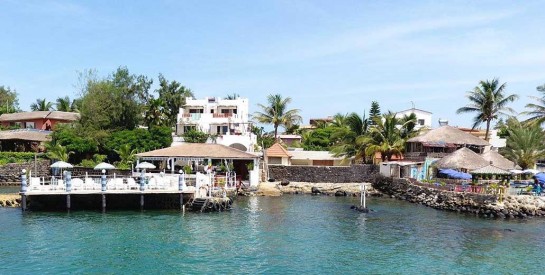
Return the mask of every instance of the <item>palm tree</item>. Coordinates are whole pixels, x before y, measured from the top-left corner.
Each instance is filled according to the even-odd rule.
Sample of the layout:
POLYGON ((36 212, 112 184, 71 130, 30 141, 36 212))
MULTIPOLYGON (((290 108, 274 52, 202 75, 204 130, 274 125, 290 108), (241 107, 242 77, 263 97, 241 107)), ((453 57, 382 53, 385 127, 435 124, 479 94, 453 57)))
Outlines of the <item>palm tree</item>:
POLYGON ((532 109, 530 110, 532 111, 524 112, 524 114, 532 116, 526 121, 535 123, 541 126, 545 121, 545 84, 541 86, 537 86, 537 91, 542 93, 542 97, 541 98, 532 96, 529 97, 531 98, 537 102, 538 103, 531 103, 526 105, 526 108, 532 109))
POLYGON ((344 114, 338 113, 333 116, 333 119, 331 123, 331 126, 340 128, 341 127, 345 127, 347 126, 346 122, 349 115, 348 114, 344 114))
POLYGON ((46 146, 47 151, 47 155, 50 159, 68 162, 69 156, 75 152, 71 151, 67 151, 66 147, 65 147, 58 143, 47 143, 46 146))
POLYGON ((55 106, 57 111, 61 111, 68 112, 72 111, 70 99, 67 95, 66 97, 62 98, 62 97, 57 98, 55 106))
POLYGON ((44 99, 37 99, 35 103, 32 103, 30 107, 32 111, 49 111, 53 110, 53 103, 46 101, 45 97, 44 99))
POLYGON ((479 85, 475 87, 473 91, 468 92, 467 97, 470 101, 470 104, 457 110, 457 114, 464 113, 477 113, 474 119, 473 130, 482 123, 486 121, 486 127, 485 140, 489 141, 489 133, 491 121, 498 118, 499 115, 505 115, 504 111, 514 112, 511 108, 507 107, 507 104, 516 100, 518 96, 514 94, 505 96, 506 83, 499 85, 499 80, 496 78, 491 81, 488 80, 479 82, 479 85))
POLYGON ((412 119, 403 123, 397 119, 395 113, 389 112, 381 116, 374 119, 374 127, 371 127, 370 132, 370 136, 371 136, 369 144, 366 150, 367 155, 373 156, 379 151, 381 155, 382 161, 391 160, 394 155, 399 155, 403 152, 405 145, 405 140, 401 134, 401 129, 405 128, 407 124, 411 123, 412 119), (400 128, 397 127, 401 124, 400 128))
POLYGON ((240 95, 236 93, 231 94, 227 95, 226 99, 229 100, 234 100, 240 97, 240 95))
POLYGON ((292 102, 290 97, 283 98, 280 94, 271 95, 267 96, 268 106, 260 104, 257 105, 262 109, 262 112, 255 112, 254 117, 259 123, 272 124, 274 128, 274 138, 276 139, 278 135, 278 127, 281 126, 288 128, 295 124, 299 123, 303 120, 299 114, 300 109, 287 109, 288 104, 292 102))
POLYGON ((136 158, 137 150, 135 149, 131 149, 131 146, 128 144, 123 144, 125 145, 121 145, 119 149, 114 151, 118 154, 120 158, 120 163, 119 161, 118 166, 121 168, 130 168, 131 166, 134 162, 136 158))
POLYGON ((347 115, 344 122, 346 125, 341 127, 337 127, 336 132, 331 136, 331 140, 338 141, 332 146, 331 151, 332 154, 337 157, 343 157, 346 159, 353 157, 355 161, 362 160, 365 164, 366 160, 366 155, 365 151, 369 142, 369 138, 368 134, 369 128, 369 120, 365 117, 365 113, 361 118, 357 113, 352 113, 347 115))
POLYGON ((509 135, 507 139, 506 146, 501 151, 507 158, 515 162, 523 169, 533 168, 538 160, 545 158, 545 136, 539 124, 532 123, 528 124, 518 123, 514 123, 508 130, 509 135))
POLYGON ((165 102, 160 98, 157 99, 151 98, 148 103, 145 109, 144 115, 144 119, 148 127, 165 125, 168 121, 168 111, 165 107, 165 102))
POLYGON ((416 123, 417 121, 417 117, 415 113, 411 113, 410 115, 404 115, 399 122, 404 127, 401 127, 401 137, 406 139, 414 136, 419 132, 415 130, 416 123))

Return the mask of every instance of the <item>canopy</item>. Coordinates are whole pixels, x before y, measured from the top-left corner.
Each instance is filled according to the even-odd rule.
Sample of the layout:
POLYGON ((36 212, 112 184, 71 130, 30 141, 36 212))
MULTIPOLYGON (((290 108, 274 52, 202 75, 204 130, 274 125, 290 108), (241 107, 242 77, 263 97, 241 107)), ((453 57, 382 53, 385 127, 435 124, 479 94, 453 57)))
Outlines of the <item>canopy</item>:
POLYGON ((470 174, 461 172, 451 169, 439 169, 439 173, 446 175, 450 178, 457 179, 471 179, 472 177, 470 174))
POLYGON ((512 169, 508 171, 511 172, 513 174, 523 174, 524 172, 524 171, 516 169, 512 169))
POLYGON ((537 178, 540 183, 544 183, 545 181, 545 173, 541 172, 542 173, 537 173, 535 176, 536 180, 537 178))
POLYGON ((74 168, 72 167, 74 166, 69 163, 62 161, 58 161, 54 163, 49 167, 54 168, 64 168, 62 169, 69 168, 74 168))
POLYGON ((533 169, 527 169, 522 172, 526 173, 531 174, 536 174, 540 172, 539 170, 533 169))
POLYGON ((115 169, 115 166, 112 165, 108 163, 103 162, 98 164, 92 169, 97 170, 108 170, 115 169))
POLYGON ((141 169, 154 169, 157 167, 151 163, 147 162, 141 162, 134 168, 141 169))

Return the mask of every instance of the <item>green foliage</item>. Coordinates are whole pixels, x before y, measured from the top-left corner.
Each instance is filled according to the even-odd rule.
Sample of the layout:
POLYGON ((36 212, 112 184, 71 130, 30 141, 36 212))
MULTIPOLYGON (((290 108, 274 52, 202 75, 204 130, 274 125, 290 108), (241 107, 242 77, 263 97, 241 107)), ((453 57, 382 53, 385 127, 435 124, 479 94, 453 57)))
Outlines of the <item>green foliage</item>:
POLYGON ((86 158, 91 158, 94 154, 98 152, 98 144, 97 140, 87 135, 85 131, 77 124, 58 124, 55 126, 55 130, 52 135, 52 139, 51 143, 56 144, 62 145, 69 151, 73 152, 74 154, 71 158, 72 163, 77 163, 86 158))
POLYGON ((459 108, 457 111, 458 114, 463 113, 475 113, 473 128, 475 128, 485 121, 486 127, 485 139, 489 141, 489 133, 490 125, 493 120, 497 119, 499 115, 504 115, 506 111, 513 113, 515 112, 511 108, 507 107, 507 104, 516 100, 518 96, 514 94, 510 95, 505 95, 506 83, 499 85, 499 79, 494 79, 491 81, 480 81, 479 85, 474 88, 474 90, 467 93, 467 98, 469 99, 470 103, 464 107, 459 108))
POLYGON ((112 133, 106 142, 105 149, 109 156, 111 157, 110 160, 119 159, 119 154, 115 152, 122 147, 128 145, 131 149, 135 149, 139 152, 143 152, 168 147, 172 142, 171 131, 169 127, 155 127, 148 130, 139 128, 132 130, 125 130, 112 133))
POLYGON ((47 155, 50 159, 60 161, 68 162, 69 156, 75 152, 69 151, 68 152, 67 148, 58 143, 46 143, 47 155))
POLYGON ((48 101, 44 98, 45 99, 37 99, 36 102, 31 104, 30 109, 33 111, 52 111, 53 109, 53 103, 52 103, 48 101))
POLYGON ((103 79, 97 79, 91 75, 85 76, 80 109, 81 117, 80 121, 84 128, 100 130, 131 130, 137 127, 141 123, 144 105, 149 98, 148 92, 153 81, 142 75, 131 75, 126 67, 120 67, 111 75, 103 79))
POLYGON ((225 99, 230 100, 235 100, 240 97, 240 95, 236 93, 231 94, 227 95, 225 99))
POLYGON ((534 101, 537 103, 530 103, 526 105, 526 109, 527 108, 531 110, 523 113, 530 116, 530 117, 527 121, 535 123, 539 125, 542 125, 545 121, 545 84, 540 86, 539 86, 535 89, 539 92, 543 95, 541 97, 537 97, 531 96, 532 101, 534 101))
POLYGON ((351 113, 346 116, 345 121, 344 120, 345 125, 341 127, 337 127, 333 135, 332 133, 331 139, 334 140, 334 145, 332 146, 330 151, 337 157, 344 157, 346 160, 353 157, 356 161, 361 160, 365 163, 367 160, 366 150, 368 143, 369 121, 364 114, 361 118, 357 113, 351 113))
POLYGON ((191 174, 192 172, 192 170, 191 166, 187 165, 185 165, 184 167, 183 165, 183 170, 185 174, 191 174))
POLYGON ((184 141, 190 143, 204 143, 208 140, 209 136, 209 135, 203 132, 195 130, 191 130, 183 134, 184 141))
POLYGON ((513 123, 514 125, 508 129, 509 136, 508 136, 505 148, 501 148, 500 153, 504 154, 506 158, 510 159, 519 165, 523 169, 534 168, 537 160, 545 158, 545 135, 539 125, 534 123, 525 124, 519 123, 513 123))
POLYGON ((408 122, 401 124, 399 120, 396 117, 395 113, 389 112, 374 120, 375 126, 370 129, 370 139, 366 140, 368 144, 366 151, 367 155, 372 156, 376 153, 380 153, 383 161, 387 160, 391 160, 392 156, 401 154, 405 146, 405 139, 402 138, 402 134, 398 126, 400 123, 402 129, 408 122))
POLYGON ((80 162, 79 166, 90 168, 92 168, 94 167, 105 160, 107 156, 105 155, 99 154, 95 154, 92 159, 84 159, 80 162))
POLYGON ((179 112, 179 108, 183 106, 185 102, 186 97, 192 97, 194 96, 191 90, 187 88, 180 83, 176 81, 168 81, 160 73, 159 78, 159 83, 160 87, 156 91, 163 102, 164 109, 168 111, 165 114, 167 118, 165 125, 172 127, 176 126, 177 120, 177 116, 179 112))
MULTIPOLYGON (((2 165, 10 163, 19 163, 30 162, 34 160, 35 156, 35 153, 29 152, 0 152, 0 165, 2 165)), ((37 159, 42 159, 46 156, 40 155, 36 155, 37 159)))
POLYGON ((380 106, 378 102, 376 101, 372 101, 371 106, 369 113, 369 117, 370 121, 369 121, 371 125, 374 125, 374 121, 381 115, 380 106))
POLYGON ((0 86, 0 114, 6 113, 10 113, 19 112, 18 94, 15 90, 11 91, 10 87, 0 86))
POLYGON ((320 128, 305 132, 302 137, 303 138, 302 145, 305 150, 312 151, 329 151, 331 145, 333 145, 332 141, 332 137, 338 128, 331 126, 327 126, 324 128, 320 128))
POLYGON ((148 101, 144 109, 144 122, 148 128, 159 126, 168 125, 168 118, 170 113, 169 109, 165 108, 165 102, 160 98, 156 99, 152 98, 148 100, 148 101))
POLYGON ((272 94, 267 97, 268 105, 258 104, 262 111, 254 113, 254 117, 259 123, 272 124, 274 128, 274 138, 276 139, 278 135, 278 127, 281 126, 288 128, 295 124, 299 123, 303 120, 299 114, 300 110, 296 109, 287 109, 290 102, 291 104, 291 97, 283 98, 280 94, 272 95, 272 94))
POLYGON ((114 151, 119 155, 120 160, 117 164, 116 166, 123 169, 127 169, 133 166, 132 165, 136 160, 137 149, 132 149, 130 145, 128 144, 124 144, 120 146, 118 150, 114 151))
POLYGON ((55 109, 58 111, 69 112, 79 112, 78 107, 79 99, 78 99, 71 101, 69 97, 65 96, 66 97, 61 97, 57 98, 55 105, 55 109))

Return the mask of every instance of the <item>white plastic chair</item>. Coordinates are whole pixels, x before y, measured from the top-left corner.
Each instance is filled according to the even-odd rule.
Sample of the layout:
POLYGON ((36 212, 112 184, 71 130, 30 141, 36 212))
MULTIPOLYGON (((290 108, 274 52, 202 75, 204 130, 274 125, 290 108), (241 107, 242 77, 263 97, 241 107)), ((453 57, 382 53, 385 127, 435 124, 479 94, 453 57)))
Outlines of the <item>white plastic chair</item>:
POLYGON ((56 190, 60 190, 62 191, 66 190, 66 187, 64 183, 64 180, 60 179, 59 178, 56 182, 56 186, 55 188, 56 190))
POLYGON ((153 177, 149 179, 148 186, 150 190, 157 189, 157 179, 153 177))
POLYGON ((83 190, 84 188, 84 184, 83 180, 78 178, 74 178, 73 180, 72 178, 72 190, 83 190))
POLYGON ((116 178, 112 181, 114 181, 114 185, 116 190, 126 190, 126 186, 123 182, 123 178, 116 178))
POLYGON ((137 184, 135 180, 133 179, 135 178, 129 177, 127 180, 127 186, 129 190, 139 190, 139 184, 137 184))

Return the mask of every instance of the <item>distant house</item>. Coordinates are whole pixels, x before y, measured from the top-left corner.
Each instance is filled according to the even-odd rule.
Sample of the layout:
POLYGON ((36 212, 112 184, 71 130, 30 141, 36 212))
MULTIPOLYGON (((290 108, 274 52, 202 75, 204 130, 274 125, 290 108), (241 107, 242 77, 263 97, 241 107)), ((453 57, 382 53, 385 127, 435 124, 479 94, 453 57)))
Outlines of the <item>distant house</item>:
POLYGON ((336 157, 328 151, 310 151, 296 150, 294 151, 288 151, 291 155, 291 165, 316 166, 346 166, 351 164, 351 160, 346 160, 342 157, 336 157))
POLYGON ((415 129, 417 130, 423 128, 430 128, 431 130, 432 124, 432 113, 427 111, 421 110, 422 109, 411 108, 413 109, 404 110, 396 113, 396 118, 400 119, 402 117, 411 115, 413 112, 416 116, 416 122, 415 129))
POLYGON ((277 142, 267 149, 265 153, 265 157, 267 158, 266 163, 270 165, 290 165, 291 163, 291 155, 281 144, 277 142))
POLYGON ((49 111, 34 111, 30 112, 25 112, 4 114, 0 115, 0 122, 4 128, 8 128, 12 127, 16 128, 44 130, 51 131, 57 123, 68 123, 76 121, 80 119, 80 114, 73 112, 49 111))
POLYGON ((290 146, 297 142, 300 143, 302 139, 303 138, 299 135, 296 135, 284 134, 282 135, 278 135, 278 139, 280 139, 283 143, 289 147, 290 146))

